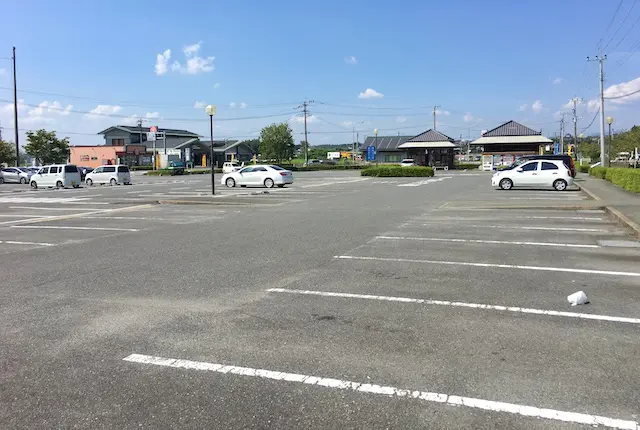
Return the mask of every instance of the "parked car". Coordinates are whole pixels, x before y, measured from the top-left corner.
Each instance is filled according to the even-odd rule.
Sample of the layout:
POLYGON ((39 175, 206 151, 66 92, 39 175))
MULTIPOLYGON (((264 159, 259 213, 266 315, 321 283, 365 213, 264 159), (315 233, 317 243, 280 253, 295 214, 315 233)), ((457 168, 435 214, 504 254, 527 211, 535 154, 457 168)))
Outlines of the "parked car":
POLYGON ((223 174, 230 173, 241 169, 244 165, 244 162, 242 166, 237 162, 224 162, 223 165, 222 170, 223 174))
POLYGON ((414 160, 415 159, 404 159, 400 162, 400 166, 404 167, 408 167, 415 166, 416 164, 414 160))
POLYGON ((78 188, 81 183, 81 177, 78 168, 74 165, 67 164, 67 165, 62 164, 60 165, 50 165, 41 167, 39 171, 30 177, 30 184, 32 188, 36 189, 39 187, 48 187, 65 188, 71 186, 78 188))
POLYGON ((575 178, 577 173, 575 166, 575 161, 571 156, 564 154, 566 155, 529 155, 521 157, 516 162, 517 165, 522 165, 524 162, 532 160, 542 160, 540 159, 549 160, 557 160, 562 161, 565 165, 569 167, 572 177, 575 178))
POLYGON ((9 182, 25 184, 29 183, 30 178, 34 174, 26 168, 14 167, 3 168, 0 172, 0 183, 9 182))
POLYGON ((514 188, 553 188, 559 191, 563 191, 573 184, 573 179, 569 167, 559 160, 554 160, 545 159, 541 160, 532 160, 511 169, 507 169, 496 172, 493 176, 491 181, 493 187, 499 187, 504 190, 508 190, 514 188))
POLYGON ((182 175, 185 173, 185 169, 186 165, 184 162, 180 161, 173 161, 169 163, 168 169, 170 170, 170 174, 173 176, 174 175, 182 175))
POLYGON ((81 174, 81 180, 84 182, 85 179, 87 174, 93 171, 94 169, 90 167, 86 167, 78 166, 78 168, 81 174))
POLYGON ((94 184, 108 184, 113 185, 123 184, 127 185, 131 184, 131 175, 128 166, 124 165, 103 165, 86 174, 85 183, 88 187, 94 184))
POLYGON ((237 186, 263 186, 270 188, 277 186, 281 188, 288 184, 293 184, 293 176, 292 172, 275 165, 255 165, 246 167, 240 170, 223 175, 221 183, 231 188, 237 186))

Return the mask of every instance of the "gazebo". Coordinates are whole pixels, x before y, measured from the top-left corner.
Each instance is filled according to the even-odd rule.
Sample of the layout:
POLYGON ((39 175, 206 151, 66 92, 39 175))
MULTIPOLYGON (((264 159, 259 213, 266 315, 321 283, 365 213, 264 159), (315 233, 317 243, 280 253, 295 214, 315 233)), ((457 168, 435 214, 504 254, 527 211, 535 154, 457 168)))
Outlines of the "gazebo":
POLYGON ((409 157, 414 159, 417 164, 448 169, 453 169, 454 165, 454 149, 458 146, 454 143, 454 139, 436 130, 430 129, 406 141, 398 146, 399 149, 406 149, 409 157))
POLYGON ((482 160, 482 166, 483 170, 493 170, 499 166, 512 164, 519 157, 525 155, 532 155, 541 153, 541 149, 545 146, 553 143, 553 141, 543 136, 541 132, 536 131, 512 120, 484 133, 481 137, 471 142, 470 145, 483 147, 482 160))

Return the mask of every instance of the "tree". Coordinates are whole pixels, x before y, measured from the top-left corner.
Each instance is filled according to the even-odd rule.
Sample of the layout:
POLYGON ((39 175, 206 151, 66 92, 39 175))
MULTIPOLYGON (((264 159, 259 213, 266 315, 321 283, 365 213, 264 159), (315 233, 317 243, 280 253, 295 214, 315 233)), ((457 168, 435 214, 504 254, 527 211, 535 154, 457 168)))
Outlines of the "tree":
POLYGON ((250 149, 252 153, 257 155, 260 151, 260 140, 258 139, 252 139, 248 140, 245 140, 240 143, 243 144, 247 145, 250 149))
POLYGON ((57 139, 55 131, 48 132, 44 129, 40 129, 35 132, 29 131, 26 133, 28 142, 24 149, 26 153, 33 157, 38 165, 45 164, 65 163, 69 156, 69 145, 68 138, 61 139, 57 139))
POLYGON ((0 163, 5 163, 9 165, 15 162, 15 148, 12 143, 0 140, 0 163))
POLYGON ((287 123, 281 123, 279 124, 273 124, 262 129, 260 136, 260 152, 263 159, 267 160, 274 159, 278 162, 285 160, 288 160, 294 157, 295 147, 292 131, 287 123))

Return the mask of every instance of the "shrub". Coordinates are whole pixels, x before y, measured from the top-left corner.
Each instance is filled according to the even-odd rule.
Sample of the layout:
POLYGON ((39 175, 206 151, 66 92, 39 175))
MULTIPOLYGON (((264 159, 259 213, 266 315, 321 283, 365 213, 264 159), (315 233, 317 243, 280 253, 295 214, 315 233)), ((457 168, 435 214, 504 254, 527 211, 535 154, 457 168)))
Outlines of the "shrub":
POLYGON ((599 166, 595 167, 593 167, 588 170, 590 171, 588 171, 590 175, 600 179, 605 179, 608 168, 599 166))
POLYGON ((131 166, 128 168, 132 171, 140 171, 149 170, 153 170, 153 166, 151 165, 138 165, 136 166, 131 166))
POLYGON ((434 176, 434 172, 433 168, 429 167, 415 166, 417 167, 388 166, 380 166, 378 167, 371 167, 361 170, 361 176, 388 177, 430 177, 434 176))
POLYGON ((582 173, 589 173, 590 167, 588 164, 582 164, 577 166, 578 171, 582 173))
POLYGON ((465 169, 477 169, 481 166, 480 165, 479 163, 455 163, 454 165, 454 169, 464 170, 465 169))
POLYGON ((311 171, 334 170, 358 170, 368 167, 364 165, 337 165, 319 164, 315 164, 307 166, 294 165, 288 164, 279 164, 279 166, 292 171, 311 171))
POLYGON ((612 183, 625 189, 633 192, 640 193, 640 171, 634 169, 624 168, 608 168, 606 175, 606 179, 612 183))

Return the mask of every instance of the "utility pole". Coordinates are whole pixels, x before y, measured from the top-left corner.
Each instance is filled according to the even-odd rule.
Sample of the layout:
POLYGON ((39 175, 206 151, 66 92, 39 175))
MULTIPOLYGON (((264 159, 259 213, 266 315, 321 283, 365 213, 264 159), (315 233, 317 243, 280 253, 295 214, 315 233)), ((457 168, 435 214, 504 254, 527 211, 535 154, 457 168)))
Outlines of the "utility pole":
POLYGON ((442 106, 438 105, 437 105, 433 107, 433 130, 436 130, 436 123, 437 109, 442 106))
POLYGON ((572 100, 573 104, 573 112, 574 134, 574 144, 576 156, 576 160, 578 157, 579 150, 578 144, 577 123, 578 118, 577 117, 577 104, 583 99, 580 99, 576 97, 575 96, 572 100))
POLYGON ((308 139, 307 124, 308 106, 315 102, 312 100, 309 101, 305 100, 301 105, 296 108, 297 109, 301 108, 303 109, 304 119, 304 123, 305 145, 305 166, 308 165, 308 150, 309 144, 308 139))
POLYGON ((16 156, 16 160, 15 164, 17 168, 20 166, 19 140, 18 111, 17 86, 17 80, 16 57, 16 49, 17 48, 13 47, 12 54, 13 71, 14 97, 14 132, 16 156))
POLYGON ((560 122, 561 123, 560 134, 560 154, 564 154, 564 130, 565 118, 565 114, 563 111, 562 116, 560 122))
POLYGON ((600 96, 600 113, 599 111, 600 119, 600 162, 602 167, 609 167, 605 155, 605 130, 604 123, 605 125, 604 106, 604 81, 603 62, 607 59, 607 55, 602 56, 602 49, 600 55, 595 57, 595 59, 591 59, 587 56, 587 61, 598 61, 599 63, 600 96))

